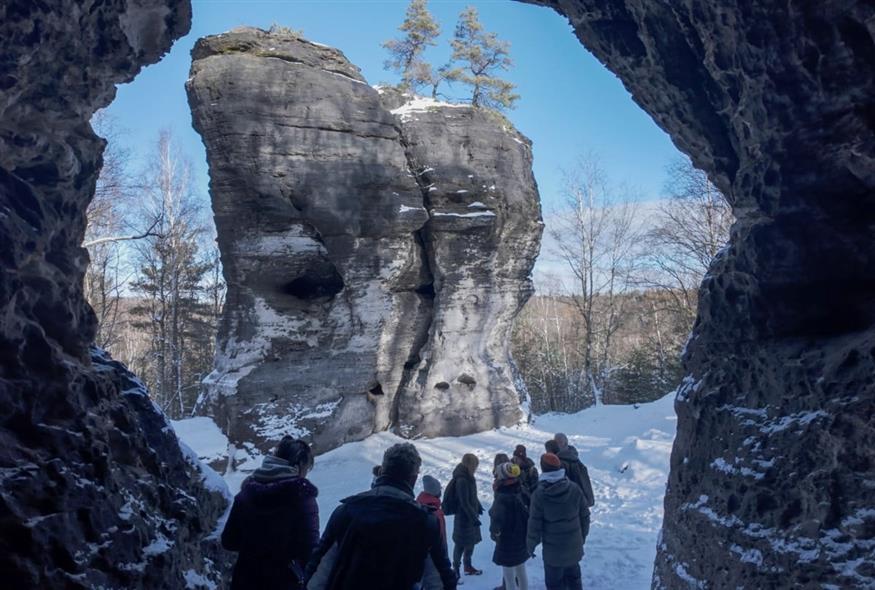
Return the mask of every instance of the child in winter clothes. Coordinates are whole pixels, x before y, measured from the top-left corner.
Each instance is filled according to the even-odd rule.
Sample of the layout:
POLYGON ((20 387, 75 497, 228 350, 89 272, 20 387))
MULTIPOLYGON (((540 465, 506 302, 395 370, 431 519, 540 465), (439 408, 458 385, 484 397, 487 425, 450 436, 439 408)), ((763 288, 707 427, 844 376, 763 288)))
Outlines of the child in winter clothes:
MULTIPOLYGON (((416 499, 417 503, 427 508, 437 517, 442 541, 446 553, 447 545, 445 515, 442 509, 441 497, 442 491, 440 482, 430 475, 426 475, 422 478, 423 490, 416 499)), ((439 574, 431 561, 427 560, 422 579, 419 585, 415 586, 414 590, 443 590, 443 584, 439 574)))
POLYGON ((528 516, 528 508, 522 496, 519 465, 508 462, 499 466, 496 471, 495 495, 493 505, 489 512, 491 518, 490 533, 496 544, 493 557, 494 564, 502 566, 505 590, 527 590, 528 586, 525 564, 530 554, 527 550, 526 541, 528 516))
POLYGON ((441 496, 442 490, 440 482, 430 475, 425 475, 422 480, 423 490, 416 499, 419 504, 431 508, 438 519, 440 527, 441 536, 445 545, 447 544, 445 515, 441 507, 441 496))

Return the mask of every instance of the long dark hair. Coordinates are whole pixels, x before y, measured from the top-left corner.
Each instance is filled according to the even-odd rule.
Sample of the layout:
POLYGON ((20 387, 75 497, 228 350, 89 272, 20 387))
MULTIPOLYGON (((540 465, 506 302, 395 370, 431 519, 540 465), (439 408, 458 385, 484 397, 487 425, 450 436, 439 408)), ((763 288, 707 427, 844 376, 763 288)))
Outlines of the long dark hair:
POLYGON ((314 463, 314 456, 310 445, 305 441, 301 439, 296 439, 287 435, 281 440, 276 449, 275 456, 286 461, 291 465, 296 466, 302 466, 309 471, 312 468, 314 463))

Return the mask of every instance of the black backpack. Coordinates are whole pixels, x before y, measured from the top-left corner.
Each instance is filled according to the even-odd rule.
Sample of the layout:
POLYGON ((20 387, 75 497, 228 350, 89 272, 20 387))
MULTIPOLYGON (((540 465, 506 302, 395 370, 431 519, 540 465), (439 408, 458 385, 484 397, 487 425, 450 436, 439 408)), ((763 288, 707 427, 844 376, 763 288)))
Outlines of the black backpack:
POLYGON ((442 509, 445 515, 451 516, 456 514, 458 507, 458 500, 455 488, 456 479, 454 476, 444 490, 442 501, 442 509))

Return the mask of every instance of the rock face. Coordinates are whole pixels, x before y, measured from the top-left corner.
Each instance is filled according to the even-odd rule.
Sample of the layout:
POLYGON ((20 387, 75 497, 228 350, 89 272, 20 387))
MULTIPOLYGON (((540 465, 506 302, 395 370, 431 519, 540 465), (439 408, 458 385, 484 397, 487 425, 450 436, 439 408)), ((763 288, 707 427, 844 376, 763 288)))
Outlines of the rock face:
POLYGON ((90 350, 96 319, 84 301, 81 285, 88 254, 80 247, 85 227, 85 210, 94 190, 104 144, 88 125, 91 114, 114 98, 115 84, 130 81, 143 65, 155 62, 190 25, 189 2, 166 0, 101 2, 5 2, 0 8, 0 252, 0 528, 0 567, 5 588, 88 588, 185 587, 186 579, 220 580, 216 543, 207 540, 227 504, 219 487, 205 485, 202 467, 183 453, 166 419, 155 407, 136 378, 101 352, 90 350))
POLYGON ((197 42, 188 89, 195 125, 207 146, 213 204, 228 291, 216 365, 201 405, 236 442, 252 442, 264 452, 286 433, 309 436, 321 451, 393 426, 407 436, 473 432, 519 419, 519 395, 510 379, 507 343, 513 316, 531 292, 529 277, 541 234, 537 189, 531 173, 531 150, 527 140, 499 120, 465 107, 403 104, 404 97, 379 95, 339 51, 288 35, 244 28, 197 42))
POLYGON ((869 2, 801 3, 688 1, 682 2, 556 0, 544 3, 568 16, 581 41, 623 80, 635 99, 732 201, 737 220, 729 247, 715 262, 702 287, 698 319, 684 359, 689 376, 677 396, 678 425, 653 584, 655 588, 873 587, 875 581, 875 325, 873 230, 875 226, 875 137, 872 118, 875 96, 875 8, 869 2))
POLYGON ((412 168, 420 183, 429 219, 421 232, 433 281, 435 297, 429 334, 398 401, 398 423, 402 433, 432 436, 466 434, 519 420, 520 399, 508 361, 512 322, 533 291, 528 277, 538 252, 542 229, 537 188, 531 171, 531 143, 494 113, 460 107, 427 108, 428 101, 413 102, 393 109, 398 117, 412 168))

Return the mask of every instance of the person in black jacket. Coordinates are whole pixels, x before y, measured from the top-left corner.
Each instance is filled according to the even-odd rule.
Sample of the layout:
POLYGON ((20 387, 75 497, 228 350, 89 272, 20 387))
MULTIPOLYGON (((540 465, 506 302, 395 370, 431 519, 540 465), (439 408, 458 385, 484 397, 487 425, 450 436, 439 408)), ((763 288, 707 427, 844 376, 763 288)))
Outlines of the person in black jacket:
POLYGON ((558 433, 553 437, 559 449, 557 455, 562 462, 562 466, 566 471, 566 475, 569 480, 577 484, 583 492, 587 507, 590 508, 594 505, 594 495, 593 490, 586 466, 580 461, 578 452, 575 447, 570 445, 567 436, 562 433, 558 433))
POLYGON ((411 590, 422 580, 427 558, 431 560, 441 579, 443 590, 455 590, 457 580, 449 561, 436 516, 427 508, 414 501, 413 488, 418 477, 421 460, 416 448, 410 442, 392 445, 384 454, 381 472, 372 490, 344 499, 332 515, 307 567, 307 590, 411 590))
POLYGON ((464 562, 464 571, 466 575, 479 575, 483 572, 472 565, 472 558, 474 547, 482 540, 479 516, 484 512, 478 498, 476 481, 474 476, 480 461, 474 454, 465 454, 462 458, 461 462, 454 470, 451 484, 454 488, 456 509, 454 519, 453 540, 454 544, 453 561, 453 569, 459 577, 460 563, 464 562))
POLYGON ((282 439, 274 454, 264 458, 262 466, 244 481, 234 501, 221 537, 223 548, 239 554, 232 573, 231 590, 303 590, 304 567, 319 538, 319 519, 316 499, 318 491, 305 477, 313 465, 313 454, 307 442, 286 436, 282 439))
POLYGON ((528 512, 527 502, 523 499, 521 483, 519 478, 520 470, 518 465, 508 462, 497 467, 494 502, 490 510, 490 536, 496 543, 492 561, 503 568, 503 589, 508 590, 527 590, 528 586, 525 564, 530 555, 527 549, 527 534, 528 512))
POLYGON ((527 450, 525 446, 520 444, 516 446, 513 455, 512 462, 519 466, 521 472, 519 478, 523 497, 527 504, 530 503, 531 496, 538 484, 538 470, 533 460, 527 457, 527 450))

